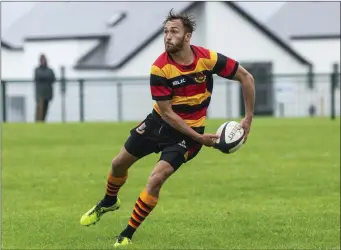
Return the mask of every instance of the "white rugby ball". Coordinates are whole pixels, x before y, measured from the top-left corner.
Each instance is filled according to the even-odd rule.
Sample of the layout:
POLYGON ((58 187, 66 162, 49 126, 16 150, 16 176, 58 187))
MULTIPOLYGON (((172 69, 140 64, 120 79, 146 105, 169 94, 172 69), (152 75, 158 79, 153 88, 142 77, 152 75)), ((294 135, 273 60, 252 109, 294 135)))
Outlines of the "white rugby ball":
POLYGON ((243 145, 244 139, 244 130, 238 122, 234 121, 229 121, 224 123, 217 129, 216 135, 220 136, 220 137, 216 142, 216 148, 220 150, 222 152, 228 154, 232 153, 236 151, 243 145))

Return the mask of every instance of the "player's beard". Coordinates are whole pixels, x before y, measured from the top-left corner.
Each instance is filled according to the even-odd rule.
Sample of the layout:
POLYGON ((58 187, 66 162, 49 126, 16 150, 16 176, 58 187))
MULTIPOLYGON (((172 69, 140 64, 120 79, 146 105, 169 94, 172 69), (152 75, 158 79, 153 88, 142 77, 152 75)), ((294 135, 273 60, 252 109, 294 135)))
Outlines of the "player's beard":
POLYGON ((167 44, 165 44, 165 48, 166 52, 173 54, 174 54, 180 51, 184 46, 185 40, 185 36, 183 36, 183 37, 178 43, 174 44, 172 44, 172 46, 167 48, 167 44))

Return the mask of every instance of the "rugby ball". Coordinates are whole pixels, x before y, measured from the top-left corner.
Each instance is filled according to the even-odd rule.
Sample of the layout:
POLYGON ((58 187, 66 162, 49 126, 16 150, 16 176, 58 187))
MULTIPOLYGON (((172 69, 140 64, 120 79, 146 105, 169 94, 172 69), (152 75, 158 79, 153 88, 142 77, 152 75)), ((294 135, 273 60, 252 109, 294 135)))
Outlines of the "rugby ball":
POLYGON ((216 135, 220 136, 220 138, 216 140, 216 143, 215 148, 216 148, 222 152, 228 154, 235 152, 243 145, 244 139, 244 130, 238 122, 234 121, 229 121, 224 123, 217 129, 216 135))

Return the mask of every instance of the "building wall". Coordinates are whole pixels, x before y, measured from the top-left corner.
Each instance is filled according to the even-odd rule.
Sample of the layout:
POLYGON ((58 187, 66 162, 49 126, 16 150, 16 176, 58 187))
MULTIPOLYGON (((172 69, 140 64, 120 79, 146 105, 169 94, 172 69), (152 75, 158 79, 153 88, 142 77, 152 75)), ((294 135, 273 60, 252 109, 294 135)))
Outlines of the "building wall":
POLYGON ((79 73, 74 70, 73 68, 76 62, 79 58, 90 50, 97 45, 99 41, 94 39, 95 40, 73 40, 51 41, 43 41, 25 42, 25 60, 27 65, 29 64, 33 66, 24 73, 26 74, 32 70, 32 67, 36 66, 38 62, 38 58, 41 53, 46 54, 49 64, 55 71, 56 75, 60 76, 60 69, 63 65, 66 71, 66 75, 70 77, 78 76, 79 73))
POLYGON ((340 38, 338 39, 333 39, 301 40, 292 40, 291 43, 293 47, 314 64, 314 71, 317 73, 327 73, 331 72, 334 63, 337 63, 339 66, 339 72, 340 70, 340 38))
POLYGON ((96 76, 100 77, 108 75, 112 77, 112 73, 104 71, 77 71, 73 69, 76 62, 80 57, 97 45, 99 41, 95 39, 91 40, 72 40, 50 41, 26 41, 24 44, 24 51, 9 51, 5 49, 1 49, 1 62, 2 78, 9 79, 21 79, 32 78, 34 69, 38 66, 39 58, 40 54, 44 53, 47 57, 49 66, 55 71, 56 76, 60 77, 60 68, 64 65, 67 77, 87 77, 96 76))
MULTIPOLYGON (((20 73, 22 69, 27 67, 24 63, 24 51, 17 51, 9 50, 5 48, 1 48, 1 75, 2 79, 11 78, 20 78, 21 74, 20 73)), ((30 76, 31 78, 32 74, 32 72, 30 76)))

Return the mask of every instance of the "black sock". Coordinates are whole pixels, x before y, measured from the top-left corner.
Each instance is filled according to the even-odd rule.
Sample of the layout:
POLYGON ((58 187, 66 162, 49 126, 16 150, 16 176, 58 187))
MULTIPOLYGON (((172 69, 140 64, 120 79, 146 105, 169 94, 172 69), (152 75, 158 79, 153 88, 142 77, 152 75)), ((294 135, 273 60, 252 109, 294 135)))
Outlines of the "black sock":
POLYGON ((107 182, 106 193, 103 199, 100 204, 101 206, 105 206, 106 207, 111 206, 115 204, 117 200, 117 195, 120 189, 124 184, 128 176, 126 170, 125 176, 121 177, 114 177, 112 174, 112 170, 109 171, 107 182))
POLYGON ((106 194, 100 203, 101 206, 104 207, 108 207, 114 205, 117 201, 117 196, 110 196, 106 194))
POLYGON ((129 237, 127 238, 131 239, 136 230, 136 229, 132 227, 129 225, 126 227, 127 228, 123 230, 120 235, 124 237, 129 237))

